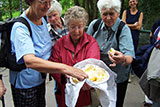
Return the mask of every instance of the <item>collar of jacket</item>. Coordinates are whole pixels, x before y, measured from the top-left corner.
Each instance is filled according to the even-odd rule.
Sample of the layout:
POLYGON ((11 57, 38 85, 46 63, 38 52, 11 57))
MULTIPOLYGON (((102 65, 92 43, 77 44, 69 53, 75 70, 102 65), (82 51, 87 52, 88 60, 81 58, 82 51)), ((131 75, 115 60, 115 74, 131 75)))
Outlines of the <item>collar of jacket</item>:
POLYGON ((73 42, 72 42, 69 34, 67 35, 64 43, 64 47, 69 50, 75 53, 75 54, 79 52, 79 50, 83 47, 88 43, 89 43, 89 40, 87 36, 86 32, 84 32, 82 37, 80 39, 78 43, 76 48, 74 48, 73 42))

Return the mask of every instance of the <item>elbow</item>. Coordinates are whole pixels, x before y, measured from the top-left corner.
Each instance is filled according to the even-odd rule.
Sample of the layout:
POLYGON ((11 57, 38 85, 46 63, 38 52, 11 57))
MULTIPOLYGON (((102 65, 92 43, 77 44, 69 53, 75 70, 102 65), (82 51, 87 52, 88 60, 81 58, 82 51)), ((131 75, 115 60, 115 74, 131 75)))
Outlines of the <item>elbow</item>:
POLYGON ((25 61, 26 68, 33 68, 33 64, 31 62, 27 61, 25 61))
POLYGON ((34 68, 34 57, 36 56, 32 55, 24 55, 23 57, 25 64, 27 68, 34 68))

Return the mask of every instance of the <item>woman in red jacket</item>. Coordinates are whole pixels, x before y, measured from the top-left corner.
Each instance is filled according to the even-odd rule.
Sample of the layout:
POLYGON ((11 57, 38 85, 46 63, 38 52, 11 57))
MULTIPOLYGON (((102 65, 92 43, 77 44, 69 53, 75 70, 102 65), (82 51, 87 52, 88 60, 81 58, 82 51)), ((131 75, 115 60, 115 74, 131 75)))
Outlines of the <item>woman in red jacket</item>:
MULTIPOLYGON (((100 53, 99 46, 97 42, 92 36, 85 33, 84 29, 88 22, 88 14, 84 9, 84 8, 77 6, 71 7, 73 8, 68 9, 64 17, 65 23, 69 30, 69 34, 59 39, 55 44, 53 48, 52 53, 50 59, 51 61, 64 63, 65 64, 73 66, 76 63, 88 58, 93 58, 100 59, 100 53)), ((57 90, 55 93, 57 102, 59 107, 66 107, 65 102, 65 87, 67 75, 56 74, 52 74, 53 77, 56 81, 56 86, 57 90)), ((81 107, 91 105, 91 99, 90 90, 91 89, 87 88, 88 90, 85 89, 86 85, 86 83, 81 90, 79 96, 76 106, 77 107, 81 107)))

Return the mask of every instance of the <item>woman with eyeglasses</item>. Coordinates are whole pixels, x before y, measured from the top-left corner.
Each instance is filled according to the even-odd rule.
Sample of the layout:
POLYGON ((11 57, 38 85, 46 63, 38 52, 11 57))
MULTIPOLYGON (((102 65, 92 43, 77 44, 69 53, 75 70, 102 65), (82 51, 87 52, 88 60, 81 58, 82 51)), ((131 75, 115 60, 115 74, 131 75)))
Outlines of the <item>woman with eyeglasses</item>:
MULTIPOLYGON (((88 22, 88 14, 85 10, 84 8, 77 6, 73 6, 72 8, 68 9, 64 16, 65 24, 68 27, 69 33, 68 35, 64 36, 57 41, 53 47, 52 53, 50 59, 51 61, 63 63, 72 66, 81 61, 88 58, 94 58, 99 59, 100 57, 100 53, 98 44, 94 38, 90 35, 86 34, 84 30, 88 22)), ((66 107, 65 100, 65 88, 66 80, 68 76, 67 75, 59 74, 52 74, 53 78, 56 80, 57 86, 56 85, 57 91, 55 92, 57 103, 58 103, 58 107, 66 107)), ((85 84, 81 90, 80 91, 79 97, 77 102, 76 107, 82 107, 86 106, 91 105, 91 98, 90 91, 90 87, 85 84)))
POLYGON ((60 73, 65 74, 76 77, 80 80, 87 78, 87 76, 82 70, 74 68, 70 66, 60 63, 48 61, 49 58, 51 53, 52 43, 51 38, 48 31, 47 24, 43 16, 45 16, 47 12, 50 7, 52 0, 25 0, 25 1, 29 6, 29 8, 23 12, 21 16, 25 18, 28 22, 31 28, 32 33, 32 37, 27 27, 23 24, 19 22, 16 22, 13 26, 11 33, 11 41, 12 51, 16 56, 16 60, 18 64, 20 64, 24 63, 26 65, 26 69, 22 69, 22 70, 18 72, 12 71, 10 69, 10 80, 14 105, 16 107, 44 107, 46 106, 45 97, 45 81, 46 73, 60 73))
MULTIPOLYGON (((120 13, 121 5, 121 1, 119 0, 100 0, 97 2, 97 6, 98 8, 102 19, 100 22, 98 27, 96 31, 94 31, 94 25, 96 24, 97 20, 98 19, 93 20, 90 24, 87 31, 88 34, 93 34, 93 36, 97 41, 100 47, 100 52, 101 60, 105 62, 104 63, 110 67, 112 71, 114 71, 117 75, 116 81, 117 85, 117 98, 116 105, 113 107, 123 107, 124 97, 125 99, 125 94, 127 89, 128 81, 130 70, 130 65, 132 61, 135 56, 134 54, 134 50, 133 43, 130 30, 129 27, 122 22, 119 17, 120 13), (112 47, 113 48, 115 49, 115 53, 113 55, 110 51, 112 47), (119 32, 120 27, 118 26, 122 26, 121 28, 121 32, 119 32), (116 35, 119 34, 118 36, 116 35)), ((113 102, 112 100, 114 99, 111 99, 112 103, 113 102)))

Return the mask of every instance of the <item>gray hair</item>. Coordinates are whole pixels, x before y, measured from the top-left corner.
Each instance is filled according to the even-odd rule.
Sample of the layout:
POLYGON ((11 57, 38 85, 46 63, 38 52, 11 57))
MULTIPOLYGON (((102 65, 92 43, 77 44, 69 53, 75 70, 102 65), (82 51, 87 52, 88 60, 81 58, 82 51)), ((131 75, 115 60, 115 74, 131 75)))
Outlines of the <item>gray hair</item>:
POLYGON ((56 0, 52 0, 50 9, 48 11, 46 15, 49 16, 47 15, 53 11, 57 11, 60 15, 61 17, 62 12, 62 8, 61 4, 57 1, 56 0))
POLYGON ((116 12, 120 13, 121 7, 121 1, 119 0, 100 0, 97 2, 97 6, 101 14, 101 11, 103 8, 107 9, 111 9, 111 8, 115 10, 116 12))
POLYGON ((71 19, 74 19, 78 21, 82 21, 86 27, 87 23, 88 25, 88 14, 85 10, 85 9, 79 6, 74 6, 70 8, 69 8, 65 14, 64 17, 66 27, 67 26, 69 26, 69 23, 71 19))

